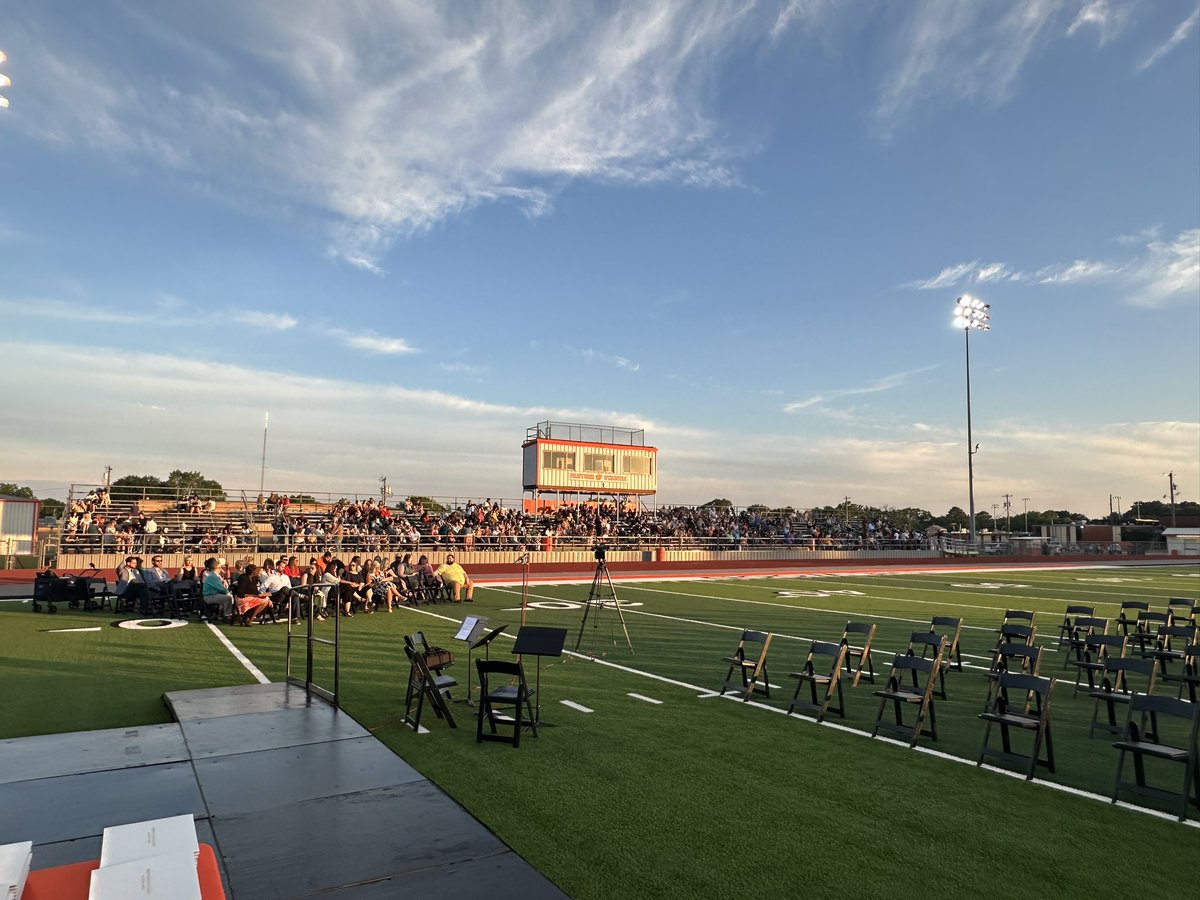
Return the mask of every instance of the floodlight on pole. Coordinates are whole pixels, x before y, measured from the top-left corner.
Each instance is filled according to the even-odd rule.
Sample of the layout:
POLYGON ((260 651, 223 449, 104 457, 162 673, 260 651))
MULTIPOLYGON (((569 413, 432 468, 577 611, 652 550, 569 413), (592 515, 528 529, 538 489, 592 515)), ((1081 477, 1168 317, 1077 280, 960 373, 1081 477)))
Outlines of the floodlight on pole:
POLYGON ((973 458, 979 447, 973 443, 970 370, 969 336, 972 330, 983 331, 990 330, 990 305, 970 295, 962 295, 955 300, 953 327, 963 330, 965 343, 967 419, 968 476, 969 504, 969 539, 973 546, 977 537, 973 481, 973 458))

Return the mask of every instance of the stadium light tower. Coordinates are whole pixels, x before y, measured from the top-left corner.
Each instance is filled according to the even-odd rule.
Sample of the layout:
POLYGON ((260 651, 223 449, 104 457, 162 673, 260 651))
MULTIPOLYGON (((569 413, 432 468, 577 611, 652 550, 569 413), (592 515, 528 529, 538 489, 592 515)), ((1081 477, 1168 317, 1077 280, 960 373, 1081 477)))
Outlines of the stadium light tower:
POLYGON ((975 505, 973 483, 973 458, 979 447, 973 443, 971 397, 969 336, 972 330, 986 331, 990 329, 990 305, 970 295, 962 295, 955 300, 953 327, 963 330, 965 342, 967 422, 968 478, 969 500, 969 539, 973 547, 977 538, 975 505))

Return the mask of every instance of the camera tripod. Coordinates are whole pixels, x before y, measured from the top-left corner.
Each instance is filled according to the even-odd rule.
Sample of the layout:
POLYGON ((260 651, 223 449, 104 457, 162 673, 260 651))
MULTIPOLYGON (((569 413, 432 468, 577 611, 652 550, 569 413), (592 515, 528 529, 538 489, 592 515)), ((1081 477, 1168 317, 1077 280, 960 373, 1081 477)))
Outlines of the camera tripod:
POLYGON ((596 611, 593 621, 593 628, 598 625, 601 612, 605 606, 610 605, 615 609, 631 654, 633 649, 620 604, 616 596, 615 590, 605 560, 599 557, 587 600, 585 604, 579 632, 574 650, 578 652, 590 612, 594 607, 596 611))

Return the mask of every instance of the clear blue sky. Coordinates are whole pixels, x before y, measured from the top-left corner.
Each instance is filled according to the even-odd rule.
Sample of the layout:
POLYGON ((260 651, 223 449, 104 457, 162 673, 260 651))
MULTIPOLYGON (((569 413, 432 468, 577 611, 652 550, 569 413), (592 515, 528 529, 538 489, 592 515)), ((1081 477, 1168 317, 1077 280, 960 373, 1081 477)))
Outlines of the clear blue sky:
POLYGON ((1200 494, 1200 18, 1196 0, 807 2, 531 4, 44 1, 0 9, 9 109, 0 110, 0 376, 4 383, 0 478, 60 494, 71 481, 97 481, 107 463, 120 475, 197 469, 231 487, 258 487, 264 413, 270 411, 267 488, 371 492, 381 474, 401 493, 518 497, 524 429, 545 419, 641 427, 660 450, 660 501, 822 505, 842 500, 944 510, 967 504, 963 334, 950 328, 953 299, 967 291, 992 304, 993 331, 972 337, 977 507, 987 510, 1007 492, 1037 508, 1107 514, 1110 493, 1131 501, 1162 497, 1172 469, 1188 500, 1200 494))

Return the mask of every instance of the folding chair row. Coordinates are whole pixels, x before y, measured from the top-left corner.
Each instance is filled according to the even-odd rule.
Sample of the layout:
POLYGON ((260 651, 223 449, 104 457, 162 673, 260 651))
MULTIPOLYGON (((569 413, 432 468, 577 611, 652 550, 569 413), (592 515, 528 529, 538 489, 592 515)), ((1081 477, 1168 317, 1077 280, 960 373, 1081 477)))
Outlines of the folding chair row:
MULTIPOLYGON (((828 709, 828 705, 817 701, 815 693, 817 686, 825 686, 838 693, 839 701, 837 712, 842 715, 840 675, 843 666, 853 688, 864 677, 874 684, 875 678, 871 647, 876 631, 876 624, 849 621, 846 625, 838 644, 814 642, 802 672, 789 675, 801 679, 793 699, 793 705, 800 705, 797 701, 801 688, 813 677, 820 676, 823 680, 812 685, 813 702, 828 709), (823 658, 836 658, 838 670, 836 679, 826 670, 823 661, 814 659, 814 655, 823 658), (830 646, 841 648, 835 655, 829 650, 830 646)), ((720 694, 732 691, 744 692, 744 699, 749 700, 756 692, 770 698, 770 684, 766 658, 773 635, 762 631, 744 630, 734 654, 720 659, 729 666, 720 694)))

